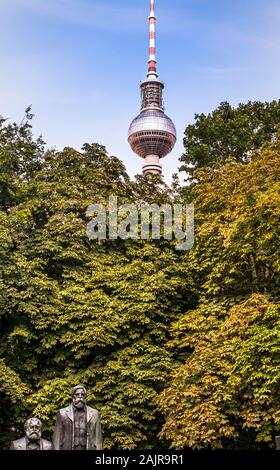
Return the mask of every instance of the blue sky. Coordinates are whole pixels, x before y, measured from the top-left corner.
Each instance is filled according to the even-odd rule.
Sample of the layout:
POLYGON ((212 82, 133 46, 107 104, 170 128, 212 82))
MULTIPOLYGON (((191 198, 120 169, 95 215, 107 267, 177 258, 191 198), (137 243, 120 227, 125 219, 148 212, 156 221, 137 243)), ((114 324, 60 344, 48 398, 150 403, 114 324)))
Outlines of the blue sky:
MULTIPOLYGON (((133 154, 127 142, 127 130, 130 122, 139 112, 139 82, 146 77, 148 53, 148 24, 149 0, 0 0, 0 38, 1 42, 0 61, 1 66, 0 83, 0 114, 18 122, 22 119, 26 107, 31 104, 35 114, 34 129, 36 134, 42 134, 48 146, 60 149, 67 145, 79 149, 84 142, 97 142, 106 146, 109 153, 123 160, 131 176, 141 172, 142 160, 133 154)), ((172 153, 162 161, 166 182, 170 181, 171 175, 178 169, 178 159, 183 152, 182 140, 185 127, 194 120, 194 113, 209 113, 225 100, 234 105, 251 100, 268 101, 279 98, 280 68, 279 54, 280 34, 280 0, 156 0, 157 32, 157 53, 159 77, 166 85, 164 96, 167 114, 173 119, 178 131, 178 142, 172 153)))

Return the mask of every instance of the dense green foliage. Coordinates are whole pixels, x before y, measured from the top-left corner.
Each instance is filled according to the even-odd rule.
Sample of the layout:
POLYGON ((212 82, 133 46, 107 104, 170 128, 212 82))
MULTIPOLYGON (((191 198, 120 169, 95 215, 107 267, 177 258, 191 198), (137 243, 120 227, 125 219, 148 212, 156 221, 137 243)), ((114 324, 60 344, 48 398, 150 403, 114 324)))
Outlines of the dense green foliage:
MULTIPOLYGON (((196 183, 188 191, 179 187, 176 177, 170 189, 158 177, 137 177, 132 182, 119 158, 108 156, 105 148, 97 144, 85 144, 80 152, 68 147, 61 151, 46 150, 41 138, 35 139, 32 133, 30 108, 20 125, 0 121, 0 427, 0 447, 7 448, 11 439, 21 436, 24 419, 34 415, 44 420, 44 436, 51 436, 57 410, 69 403, 70 386, 81 383, 87 387, 90 404, 100 411, 107 448, 126 449, 171 446, 175 448, 196 447, 249 447, 270 445, 274 433, 279 427, 279 296, 279 144, 275 124, 279 116, 279 104, 274 102, 270 104, 250 103, 234 110, 224 103, 206 120, 205 135, 211 136, 211 151, 205 159, 184 161, 201 167, 194 175, 196 183), (93 203, 108 204, 109 195, 118 196, 120 203, 140 202, 159 203, 194 200, 196 215, 195 247, 189 252, 176 251, 174 242, 160 240, 89 240, 86 233, 88 206, 93 203), (237 133, 245 137, 236 152, 229 152, 226 140, 234 149, 237 133), (226 114, 233 116, 226 122, 226 114)), ((196 147, 195 139, 202 141, 201 115, 196 128, 198 134, 184 143, 196 147)))
POLYGON ((280 174, 280 142, 278 137, 274 143, 266 144, 263 149, 255 152, 247 165, 233 161, 211 168, 200 169, 198 176, 199 182, 194 189, 197 228, 195 248, 188 254, 189 264, 199 282, 200 301, 196 309, 188 312, 173 325, 173 340, 169 342, 169 348, 182 360, 182 365, 173 372, 170 386, 161 394, 160 407, 166 417, 161 435, 169 439, 176 448, 187 447, 254 447, 266 442, 273 444, 273 437, 280 425, 280 381, 279 264, 280 174))
POLYGON ((253 102, 249 102, 245 104, 240 104, 237 108, 233 108, 229 103, 225 102, 221 103, 220 106, 209 115, 201 114, 195 114, 195 123, 187 126, 184 140, 185 152, 181 159, 182 165, 180 170, 187 171, 193 178, 193 173, 200 168, 206 167, 225 162, 230 157, 234 157, 237 162, 245 163, 249 161, 252 151, 260 148, 266 141, 270 141, 275 135, 276 131, 276 127, 280 121, 280 100, 269 103, 253 102))
POLYGON ((181 256, 170 243, 133 241, 90 241, 86 234, 87 219, 85 210, 93 202, 103 202, 106 206, 108 195, 117 195, 122 203, 137 200, 167 201, 171 192, 162 184, 139 177, 134 184, 130 181, 121 162, 116 157, 108 157, 104 148, 96 144, 84 146, 80 153, 68 147, 61 152, 47 151, 42 160, 41 141, 33 142, 29 119, 20 127, 10 126, 2 128, 3 158, 1 167, 3 180, 8 182, 1 214, 1 339, 2 395, 0 417, 4 416, 2 440, 10 439, 8 421, 16 430, 13 435, 21 435, 23 419, 32 414, 42 418, 48 431, 52 429, 57 409, 69 401, 69 387, 76 383, 83 383, 88 389, 90 401, 101 413, 107 447, 130 448, 155 445, 161 424, 156 407, 159 392, 167 382, 170 371, 174 366, 170 353, 164 349, 171 321, 193 304, 193 283, 180 260, 181 256), (13 153, 20 145, 33 172, 28 178, 24 167, 7 165, 6 148, 13 153))
POLYGON ((279 393, 280 373, 280 308, 264 296, 253 294, 249 299, 226 309, 221 302, 211 303, 202 305, 187 318, 182 319, 174 329, 174 334, 180 348, 189 347, 191 351, 185 364, 175 371, 170 387, 163 392, 161 398, 161 408, 168 415, 161 435, 170 439, 174 448, 183 448, 187 446, 198 448, 210 447, 215 448, 258 448, 262 442, 274 445, 273 438, 280 426, 280 397, 279 393))

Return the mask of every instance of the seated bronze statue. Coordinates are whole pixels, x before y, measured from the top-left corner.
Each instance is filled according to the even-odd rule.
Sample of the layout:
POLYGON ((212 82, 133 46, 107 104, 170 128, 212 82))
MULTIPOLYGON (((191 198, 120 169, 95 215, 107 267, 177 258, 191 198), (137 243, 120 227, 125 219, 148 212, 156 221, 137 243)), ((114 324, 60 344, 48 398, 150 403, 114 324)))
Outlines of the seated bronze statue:
POLYGON ((52 450, 52 443, 49 441, 41 437, 42 433, 42 424, 40 420, 36 418, 30 418, 25 422, 24 426, 25 436, 19 439, 12 442, 10 450, 52 450))

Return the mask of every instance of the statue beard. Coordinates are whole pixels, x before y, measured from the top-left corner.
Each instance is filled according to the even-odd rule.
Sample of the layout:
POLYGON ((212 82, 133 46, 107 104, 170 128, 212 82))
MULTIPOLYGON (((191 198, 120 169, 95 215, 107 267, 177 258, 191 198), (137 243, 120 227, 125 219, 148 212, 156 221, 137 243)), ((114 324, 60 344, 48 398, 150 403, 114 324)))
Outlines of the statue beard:
POLYGON ((86 404, 86 400, 79 399, 75 400, 74 398, 73 402, 73 406, 78 410, 83 410, 85 408, 86 404))
POLYGON ((28 440, 33 441, 38 441, 41 437, 41 431, 28 431, 27 429, 26 434, 26 436, 28 440))

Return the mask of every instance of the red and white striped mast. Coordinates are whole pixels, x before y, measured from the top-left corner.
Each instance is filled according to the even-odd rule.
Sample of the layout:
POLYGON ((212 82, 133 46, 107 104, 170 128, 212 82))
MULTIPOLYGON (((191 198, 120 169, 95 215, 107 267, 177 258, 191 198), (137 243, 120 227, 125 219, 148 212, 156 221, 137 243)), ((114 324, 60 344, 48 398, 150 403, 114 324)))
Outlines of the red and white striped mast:
POLYGON ((154 0, 150 0, 150 6, 149 27, 149 58, 148 65, 149 63, 148 75, 146 76, 150 77, 153 76, 157 77, 156 68, 156 56, 155 51, 156 53, 155 44, 155 30, 156 22, 155 11, 155 7, 154 0))

